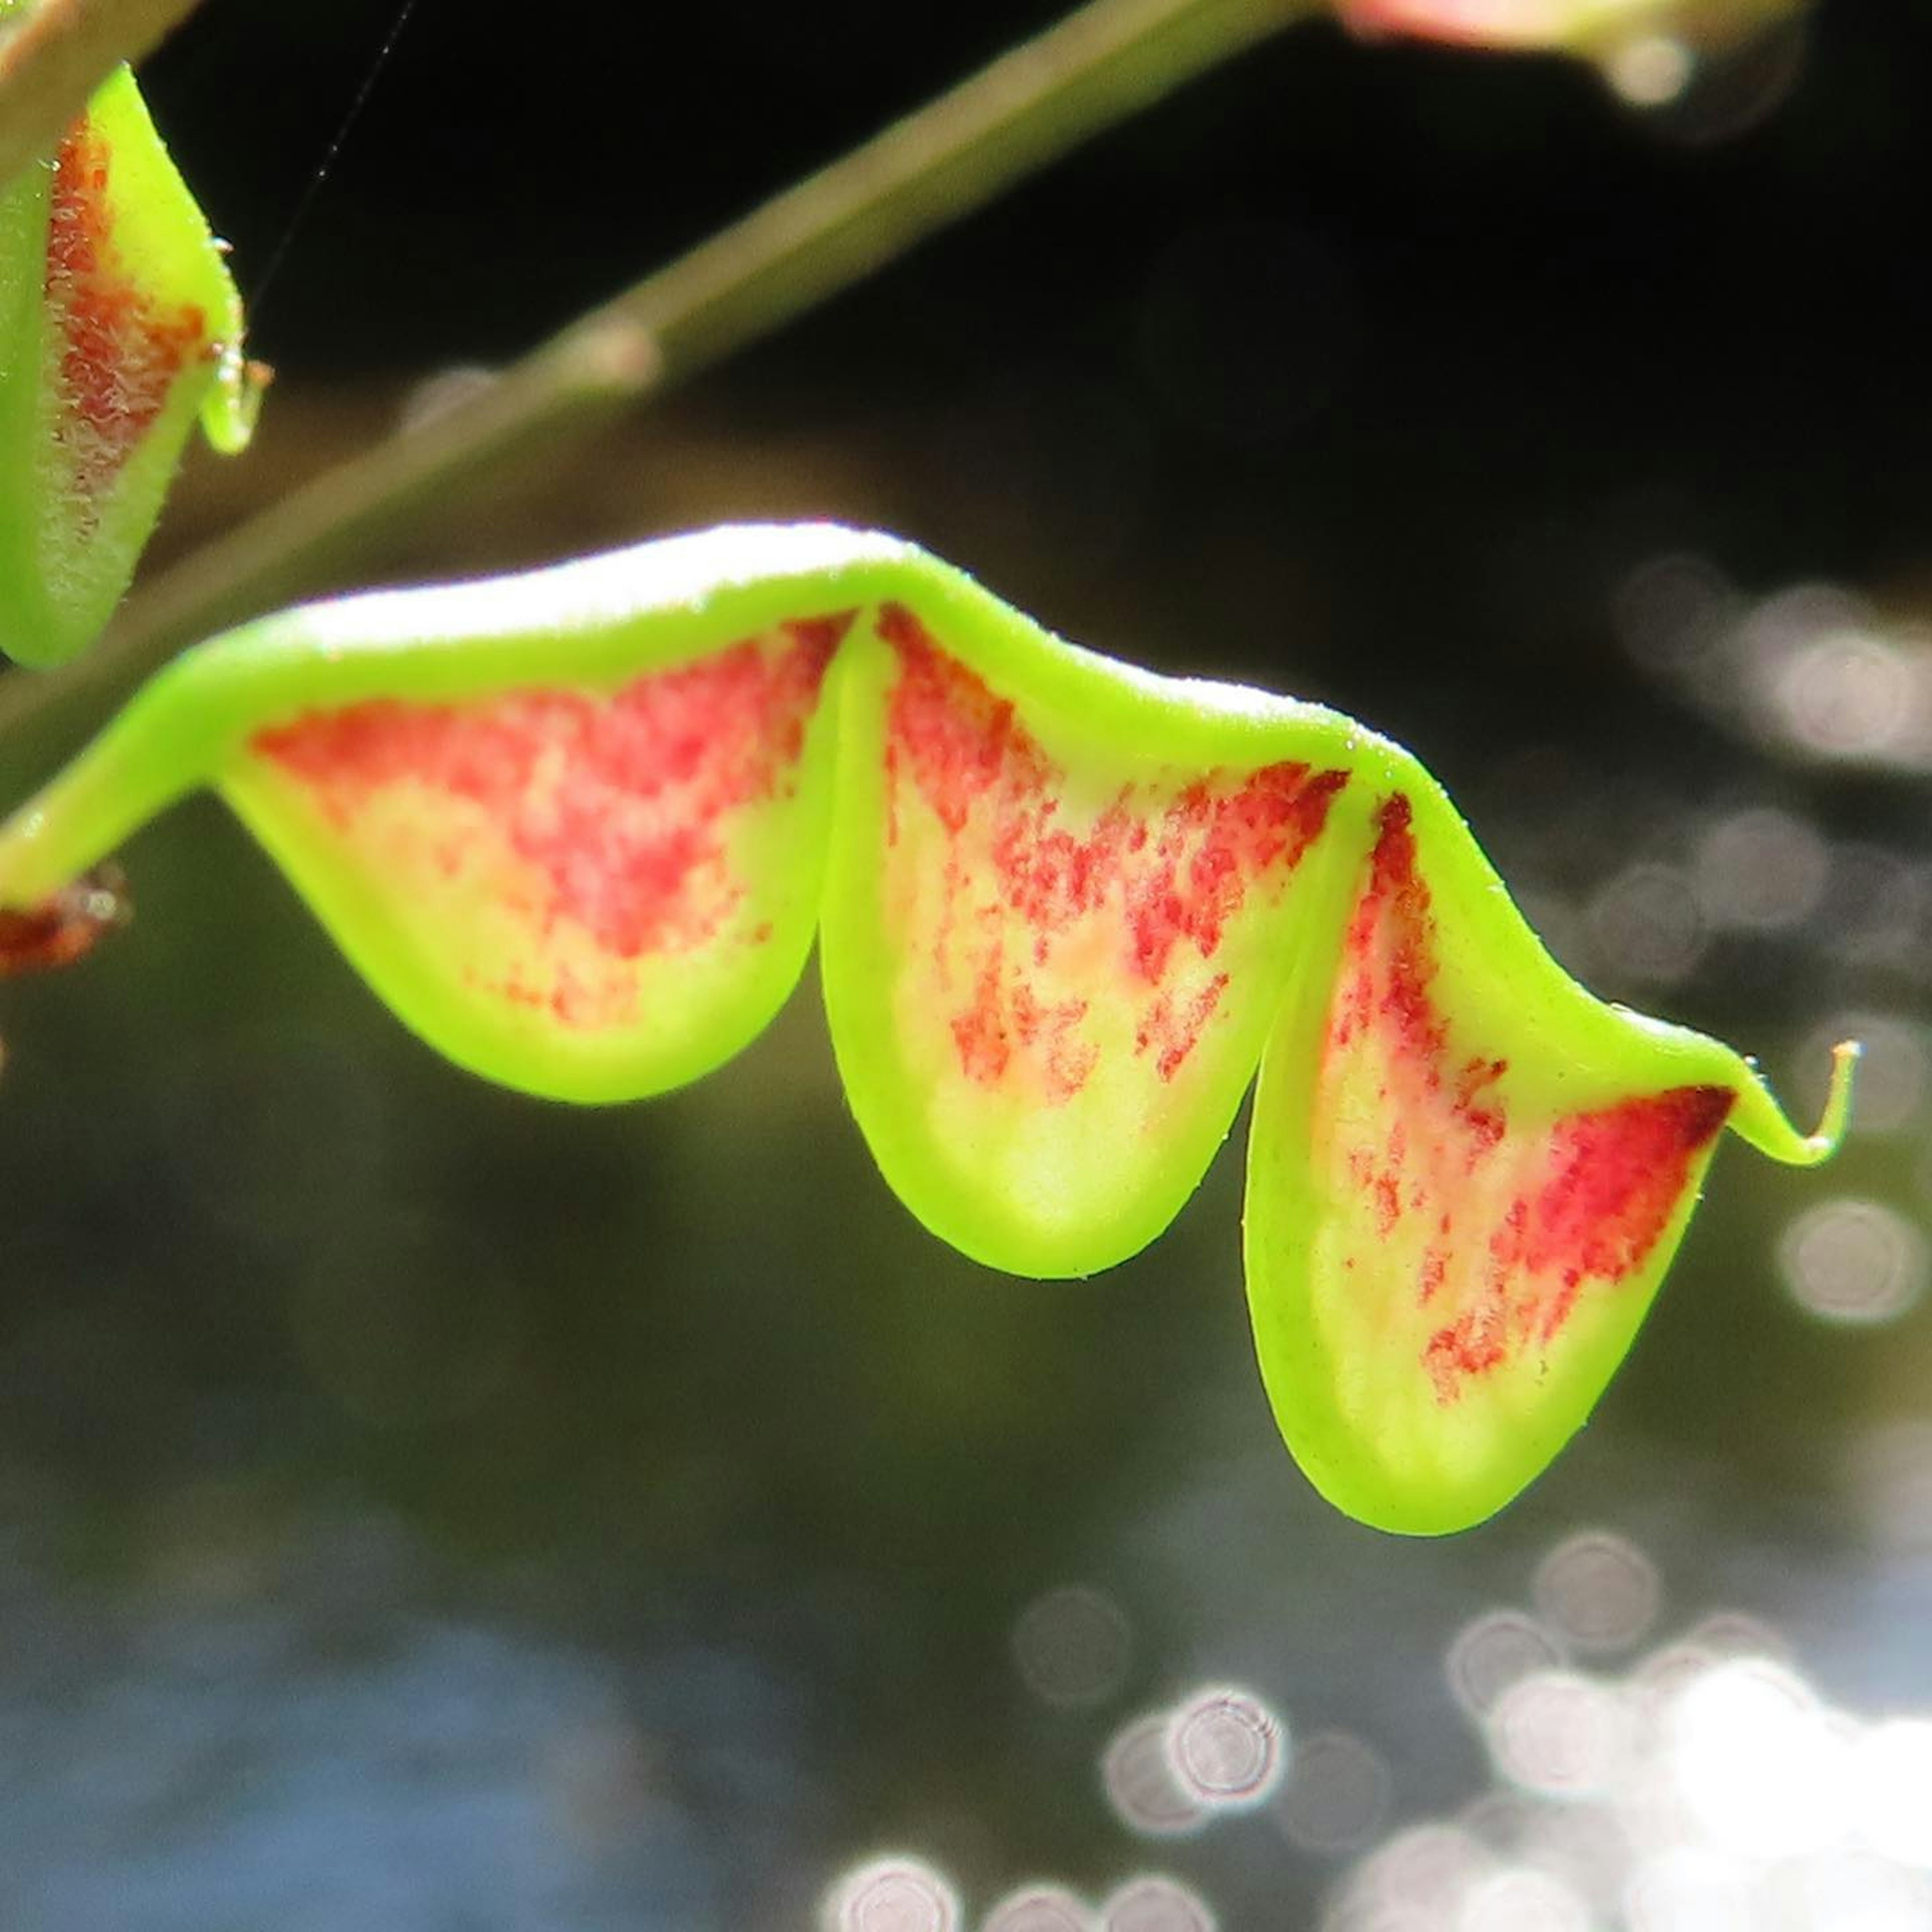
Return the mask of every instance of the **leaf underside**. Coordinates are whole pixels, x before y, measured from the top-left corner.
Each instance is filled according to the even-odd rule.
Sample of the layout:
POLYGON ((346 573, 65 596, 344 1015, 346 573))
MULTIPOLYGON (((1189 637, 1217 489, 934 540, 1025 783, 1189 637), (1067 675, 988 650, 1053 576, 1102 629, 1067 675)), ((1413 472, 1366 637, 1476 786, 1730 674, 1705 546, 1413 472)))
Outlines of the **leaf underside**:
POLYGON ((51 164, 0 187, 0 647, 22 663, 47 666, 71 656, 97 634, 124 591, 196 419, 218 448, 232 452, 248 440, 256 396, 242 357, 240 302, 216 242, 154 130, 131 76, 122 69, 103 85, 51 158, 51 164))
POLYGON ((465 1066, 532 1092, 586 1102, 639 1098, 700 1076, 752 1040, 795 985, 816 932, 834 1048, 856 1118, 889 1183, 928 1226, 982 1262, 1022 1275, 1077 1276, 1120 1262, 1163 1229, 1198 1182, 1261 1064, 1250 1159, 1245 1258, 1259 1363, 1285 1436, 1317 1486, 1364 1520, 1408 1532, 1455 1529, 1500 1508, 1583 1421, 1654 1295, 1726 1120, 1780 1159, 1821 1158, 1830 1137, 1801 1140, 1729 1048, 1599 1003, 1556 968, 1525 926, 1440 790, 1408 754, 1332 712, 1244 692, 1150 678, 1053 640, 956 572, 896 542, 824 528, 717 532, 499 584, 365 598, 286 614, 190 653, 0 837, 0 895, 50 890, 188 784, 212 782, 277 859, 375 990, 423 1037, 465 1066))

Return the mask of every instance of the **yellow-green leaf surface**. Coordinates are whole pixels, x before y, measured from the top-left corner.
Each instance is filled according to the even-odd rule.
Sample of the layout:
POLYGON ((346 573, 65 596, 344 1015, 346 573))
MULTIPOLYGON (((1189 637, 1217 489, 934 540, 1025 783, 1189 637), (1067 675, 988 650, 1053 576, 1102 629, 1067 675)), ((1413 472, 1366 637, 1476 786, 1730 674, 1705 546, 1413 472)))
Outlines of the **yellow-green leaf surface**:
POLYGON ((247 441, 256 398, 242 355, 241 306, 216 242, 154 130, 130 74, 122 70, 104 83, 46 164, 0 188, 0 647, 23 664, 50 665, 74 655, 100 629, 128 585, 196 418, 215 446, 231 452, 247 441))
POLYGON ((1127 757, 1103 693, 1083 695, 1015 650, 984 677, 944 647, 906 605, 890 602, 853 656, 844 722, 848 742, 880 746, 880 756, 845 760, 824 929, 828 1004, 849 1096, 889 1180, 928 1224, 982 1261, 1022 1273, 1085 1274, 1131 1255, 1172 1220, 1227 1132, 1278 1001, 1291 932, 1346 772, 1322 760, 1324 733, 1313 724, 1293 758, 1214 759, 1210 743, 1158 741, 1127 757))
POLYGON ((1439 789, 1409 754, 1334 712, 1246 689, 1156 678, 1056 640, 956 572, 893 538, 808 525, 721 530, 498 582, 352 598, 272 616, 197 649, 158 678, 78 761, 0 831, 0 904, 40 907, 181 790, 213 784, 278 860, 372 986, 424 1038, 467 1067, 530 1091, 580 1101, 640 1097, 698 1076, 745 1045, 796 983, 815 930, 834 1046, 855 1114, 888 1181, 934 1232, 983 1262, 1024 1275, 1083 1274, 1131 1255, 1166 1227, 1201 1178, 1261 1061, 1247 1191, 1246 1268, 1260 1366, 1286 1437, 1316 1485, 1365 1521, 1410 1532, 1451 1530, 1490 1514, 1543 1467, 1586 1417, 1654 1297, 1725 1125, 1782 1161, 1822 1159, 1844 1126, 1850 1053, 1842 1054, 1825 1127, 1802 1138, 1731 1048, 1596 1000, 1542 950, 1439 789))
POLYGON ((1252 1141, 1246 1252, 1262 1367, 1289 1443, 1318 1486, 1352 1512, 1394 1528, 1448 1529, 1490 1514, 1540 1468, 1582 1422, 1634 1336, 1681 1235, 1720 1132, 1744 1090, 1761 1095, 1725 1048, 1595 1001, 1555 966, 1519 920, 1441 795, 1397 781, 1377 789, 1366 847, 1355 847, 1340 924, 1341 944, 1303 961, 1264 1054, 1252 1141))

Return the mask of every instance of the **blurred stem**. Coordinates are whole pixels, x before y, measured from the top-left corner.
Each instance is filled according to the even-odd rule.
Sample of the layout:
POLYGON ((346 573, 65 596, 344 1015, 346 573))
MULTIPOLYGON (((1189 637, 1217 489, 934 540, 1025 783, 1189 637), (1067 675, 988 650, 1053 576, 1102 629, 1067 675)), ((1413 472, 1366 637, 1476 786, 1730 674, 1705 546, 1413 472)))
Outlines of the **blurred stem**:
POLYGON ((8 16, 0 26, 0 182, 8 181, 53 151, 94 89, 119 62, 135 62, 148 52, 194 8, 199 0, 39 0, 8 16))
POLYGON ((1297 19, 1322 9, 1323 0, 1090 0, 1089 4, 546 341, 467 400, 320 476, 182 561, 132 598, 100 644, 59 673, 8 675, 0 684, 0 731, 82 697, 104 703, 188 642, 344 575, 475 479, 605 424, 845 287, 1095 134, 1297 19))

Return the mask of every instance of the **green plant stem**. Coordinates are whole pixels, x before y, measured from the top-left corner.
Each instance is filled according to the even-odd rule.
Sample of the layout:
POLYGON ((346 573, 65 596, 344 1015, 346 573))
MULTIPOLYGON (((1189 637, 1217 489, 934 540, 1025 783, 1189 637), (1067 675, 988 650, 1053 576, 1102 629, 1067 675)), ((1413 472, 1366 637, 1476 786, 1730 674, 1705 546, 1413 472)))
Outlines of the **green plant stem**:
POLYGON ((0 182, 7 182, 52 152, 94 90, 118 62, 136 61, 148 53, 198 4, 198 0, 39 0, 0 23, 0 182))
POLYGON ((542 344, 467 400, 320 476, 184 560, 136 594, 95 648, 58 672, 0 680, 0 734, 84 697, 98 704, 117 694, 188 642, 348 574, 462 488, 532 453, 592 430, 845 287, 1096 133, 1303 16, 1322 10, 1322 0, 1090 0, 1089 4, 542 344))

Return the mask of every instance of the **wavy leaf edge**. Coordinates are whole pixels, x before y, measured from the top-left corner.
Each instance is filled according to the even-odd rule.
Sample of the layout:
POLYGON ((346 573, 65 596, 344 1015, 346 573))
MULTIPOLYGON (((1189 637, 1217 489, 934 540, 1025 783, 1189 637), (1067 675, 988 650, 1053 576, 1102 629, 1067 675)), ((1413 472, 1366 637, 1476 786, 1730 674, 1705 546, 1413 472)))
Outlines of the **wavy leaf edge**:
POLYGON ((1286 1439, 1318 1488, 1365 1522, 1421 1534, 1466 1527, 1506 1503, 1580 1426, 1636 1334, 1688 1219, 1723 1126, 1790 1165, 1826 1159, 1846 1130, 1856 1046, 1839 1048, 1820 1127, 1802 1136, 1748 1061, 1719 1042, 1596 999, 1537 940, 1442 789, 1409 752, 1336 712, 1248 688, 1139 670, 1054 638, 962 573, 898 538, 828 524, 728 526, 506 578, 349 596, 266 616, 194 649, 152 681, 69 768, 0 829, 0 904, 43 907, 182 792, 212 785, 275 858, 376 992, 429 1043, 472 1071, 546 1097, 596 1103, 646 1097, 700 1076, 749 1043, 793 990, 816 938, 833 1047, 852 1108, 888 1184, 928 1228, 977 1261, 1021 1275, 1082 1276, 1126 1259, 1172 1222, 1226 1137, 1258 1069, 1244 1249, 1259 1364, 1286 1439))

